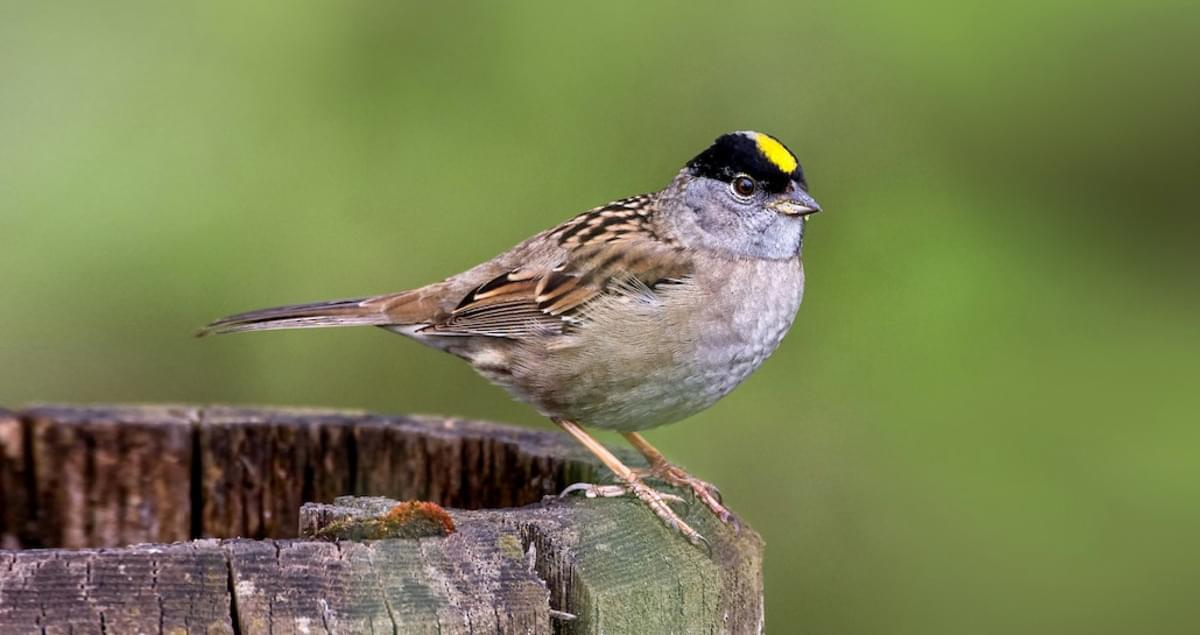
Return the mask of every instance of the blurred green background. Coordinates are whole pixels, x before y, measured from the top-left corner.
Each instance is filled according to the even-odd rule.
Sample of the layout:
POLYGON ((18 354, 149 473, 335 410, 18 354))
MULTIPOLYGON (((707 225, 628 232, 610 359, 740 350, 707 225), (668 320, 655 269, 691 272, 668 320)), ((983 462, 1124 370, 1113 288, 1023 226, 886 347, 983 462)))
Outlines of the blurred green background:
POLYGON ((991 8, 930 0, 904 3, 593 4, 2 2, 0 36, 0 401, 165 401, 297 404, 453 414, 550 427, 454 359, 373 329, 279 333, 194 340, 192 330, 215 317, 260 306, 375 293, 415 286, 450 275, 588 207, 665 185, 680 165, 725 130, 769 130, 799 154, 824 212, 810 224, 805 254, 810 284, 795 327, 774 358, 734 394, 700 416, 649 434, 670 457, 722 487, 726 498, 767 540, 767 620, 772 632, 846 633, 1195 632, 1200 574, 1200 456, 1195 179, 1200 160, 1200 34, 1194 2, 1010 2, 991 8))

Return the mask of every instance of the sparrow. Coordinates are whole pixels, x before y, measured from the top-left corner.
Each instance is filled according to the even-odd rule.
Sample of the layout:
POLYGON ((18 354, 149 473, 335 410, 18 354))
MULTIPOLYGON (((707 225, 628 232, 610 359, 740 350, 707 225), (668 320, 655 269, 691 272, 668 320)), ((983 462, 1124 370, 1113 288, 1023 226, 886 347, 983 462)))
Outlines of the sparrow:
POLYGON ((420 288, 374 296, 259 309, 222 318, 202 329, 200 335, 284 329, 359 326, 377 326, 466 360, 478 373, 549 418, 597 457, 614 474, 617 485, 576 484, 566 489, 594 496, 635 495, 668 525, 699 546, 708 542, 673 511, 666 501, 679 499, 648 486, 649 477, 690 492, 724 522, 737 525, 714 486, 685 472, 646 441, 640 431, 682 420, 712 405, 739 385, 775 351, 794 321, 805 288, 802 249, 807 218, 822 209, 812 197, 798 159, 780 140, 762 132, 740 131, 722 135, 681 169, 669 184, 657 192, 623 198, 575 216, 462 273, 420 288), (617 430, 647 459, 649 468, 632 469, 586 431, 584 427, 617 430))

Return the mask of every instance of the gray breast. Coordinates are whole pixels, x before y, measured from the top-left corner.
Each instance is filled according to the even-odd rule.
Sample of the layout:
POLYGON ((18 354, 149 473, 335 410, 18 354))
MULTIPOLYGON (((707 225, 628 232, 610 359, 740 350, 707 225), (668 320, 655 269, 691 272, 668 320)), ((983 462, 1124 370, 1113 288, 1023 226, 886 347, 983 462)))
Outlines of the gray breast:
POLYGON ((627 431, 644 429, 676 421, 706 409, 742 382, 777 348, 792 323, 802 298, 804 275, 799 259, 781 260, 744 260, 704 263, 689 282, 662 291, 659 303, 602 307, 575 341, 545 353, 541 387, 554 389, 548 393, 532 385, 532 391, 514 390, 549 416, 563 416, 589 426, 627 431))

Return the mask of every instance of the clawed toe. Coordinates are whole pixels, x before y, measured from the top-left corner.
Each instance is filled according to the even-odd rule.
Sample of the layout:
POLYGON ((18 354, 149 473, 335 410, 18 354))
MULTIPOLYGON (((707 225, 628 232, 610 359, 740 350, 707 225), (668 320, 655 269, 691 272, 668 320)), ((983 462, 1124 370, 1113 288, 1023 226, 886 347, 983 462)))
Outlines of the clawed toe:
POLYGON ((668 462, 664 456, 639 434, 635 432, 623 432, 626 438, 649 462, 650 467, 636 470, 638 476, 656 478, 678 488, 689 490, 714 513, 720 521, 733 527, 736 531, 740 530, 740 524, 734 515, 724 507, 720 490, 712 484, 692 476, 680 468, 668 462))
POLYGON ((704 481, 683 473, 681 481, 688 486, 699 495, 703 494, 704 497, 712 500, 719 504, 723 504, 723 498, 719 489, 711 483, 704 481))
MULTIPOLYGON (((629 486, 622 484, 597 484, 581 482, 567 486, 559 493, 558 498, 564 498, 574 493, 581 493, 588 498, 605 498, 626 496, 633 492, 629 486)), ((677 495, 659 491, 654 492, 664 500, 676 503, 686 503, 685 499, 677 495)))
POLYGON ((582 492, 587 498, 608 497, 619 497, 628 494, 628 490, 624 485, 618 484, 608 484, 604 485, 580 482, 568 486, 560 492, 559 498, 563 498, 573 493, 582 492))
POLYGON ((682 501, 679 497, 659 492, 651 488, 640 481, 636 480, 630 483, 629 487, 635 495, 649 506, 662 521, 672 528, 684 535, 693 544, 699 546, 707 546, 708 542, 704 537, 682 520, 664 501, 670 498, 682 501))
MULTIPOLYGON (((617 478, 621 483, 613 485, 598 485, 586 483, 573 484, 564 489, 560 496, 580 492, 589 497, 601 497, 620 496, 631 492, 644 503, 669 527, 681 533, 694 545, 704 547, 711 555, 712 551, 710 543, 701 535, 681 519, 668 505, 666 501, 683 502, 681 497, 670 494, 665 494, 650 487, 644 482, 641 475, 624 464, 610 451, 588 434, 573 421, 554 417, 555 422, 596 456, 617 478)), ((707 501, 711 500, 720 507, 713 495, 705 488, 703 498, 707 501)), ((635 438, 640 439, 636 433, 627 433, 635 438)))
POLYGON ((576 483, 568 486, 559 493, 560 498, 576 493, 581 493, 588 498, 607 497, 617 497, 632 494, 645 503, 668 527, 683 534, 692 544, 703 547, 711 552, 711 546, 705 538, 686 523, 668 506, 666 502, 685 503, 684 499, 677 495, 661 492, 650 487, 636 477, 630 483, 608 484, 576 483))
POLYGON ((716 514, 719 520, 732 528, 735 533, 740 533, 742 526, 740 520, 733 513, 722 507, 722 511, 717 513, 716 514))
POLYGON ((639 474, 658 479, 678 488, 689 490, 722 522, 733 527, 735 531, 740 531, 740 523, 734 514, 724 507, 719 489, 712 484, 692 476, 680 468, 668 463, 662 463, 638 471, 639 474))

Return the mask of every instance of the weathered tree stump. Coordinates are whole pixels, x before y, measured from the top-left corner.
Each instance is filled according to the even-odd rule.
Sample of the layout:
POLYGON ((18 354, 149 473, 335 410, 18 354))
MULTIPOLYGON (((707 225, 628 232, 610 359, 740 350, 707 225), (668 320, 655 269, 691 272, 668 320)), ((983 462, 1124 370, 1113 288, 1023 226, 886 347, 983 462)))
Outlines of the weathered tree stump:
POLYGON ((624 633, 759 632, 762 628, 762 542, 748 527, 735 534, 698 504, 685 505, 685 519, 712 541, 712 553, 691 546, 634 499, 558 499, 552 495, 572 482, 609 476, 563 435, 462 420, 306 410, 257 410, 193 406, 43 407, 0 413, 0 622, 0 633, 423 633, 624 633), (451 508, 445 517, 439 508, 398 502, 427 501, 451 508), (411 510, 431 515, 409 523, 411 510))

